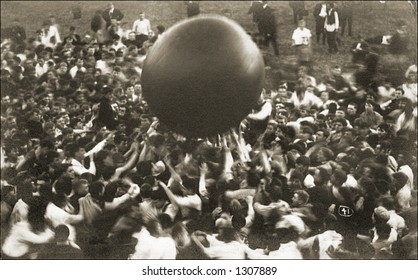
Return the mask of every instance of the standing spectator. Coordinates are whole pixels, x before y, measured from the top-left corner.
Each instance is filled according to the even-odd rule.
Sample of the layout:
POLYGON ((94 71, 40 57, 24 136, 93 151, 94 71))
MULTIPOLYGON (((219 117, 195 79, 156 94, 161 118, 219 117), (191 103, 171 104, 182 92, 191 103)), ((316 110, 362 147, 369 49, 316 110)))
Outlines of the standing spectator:
POLYGON ((329 53, 336 53, 338 52, 337 41, 337 34, 339 27, 339 18, 338 13, 334 8, 334 3, 327 3, 327 15, 325 19, 324 28, 325 28, 328 46, 328 49, 329 53))
POLYGON ((248 12, 248 14, 252 14, 253 16, 253 22, 257 25, 260 19, 260 14, 263 6, 262 1, 252 1, 251 4, 250 8, 248 12))
POLYGON ((187 9, 187 16, 189 17, 196 16, 200 14, 200 7, 198 1, 185 1, 185 2, 187 9))
POLYGON ((150 35, 152 32, 151 25, 149 20, 145 18, 145 14, 142 10, 139 14, 139 19, 134 22, 132 30, 135 32, 138 43, 139 41, 139 46, 142 47, 143 43, 148 40, 150 35))
POLYGON ((269 6, 268 5, 267 1, 262 1, 263 7, 262 5, 262 9, 260 13, 259 30, 261 34, 264 38, 264 43, 267 48, 269 44, 269 42, 271 42, 274 50, 275 55, 278 56, 279 52, 276 40, 277 33, 276 26, 276 20, 273 9, 269 6))
POLYGON ((18 19, 17 18, 13 20, 13 25, 11 28, 11 39, 13 43, 18 44, 22 44, 26 38, 26 33, 24 27, 22 27, 22 26, 18 19))
POLYGON ((327 16, 326 9, 326 3, 324 0, 323 2, 316 4, 314 10, 314 14, 316 26, 315 32, 316 30, 316 36, 317 42, 319 45, 321 35, 322 33, 322 44, 325 45, 326 33, 324 29, 324 25, 326 16, 327 16))
POLYGON ((124 15, 120 10, 114 8, 113 2, 108 5, 108 8, 104 11, 102 15, 104 20, 106 21, 106 28, 108 28, 111 24, 111 20, 114 19, 117 21, 121 21, 123 19, 124 15))
POLYGON ((132 30, 136 33, 137 36, 144 35, 145 35, 148 37, 151 31, 152 31, 150 22, 149 20, 145 18, 145 14, 142 10, 139 14, 139 19, 134 22, 132 30))
POLYGON ((306 23, 304 19, 300 19, 302 20, 299 20, 298 28, 293 31, 292 40, 292 45, 296 48, 299 64, 302 65, 309 67, 311 62, 312 51, 311 46, 311 32, 310 30, 306 28, 306 23))
POLYGON ((49 18, 50 25, 49 32, 50 33, 49 37, 55 36, 57 43, 59 43, 61 42, 61 38, 59 34, 59 26, 56 22, 56 20, 55 16, 51 15, 49 18))
POLYGON ((353 10, 353 4, 348 1, 342 1, 341 7, 340 10, 340 15, 341 31, 341 35, 344 36, 346 26, 347 26, 348 23, 348 36, 352 37, 352 30, 353 10))
POLYGON ((52 23, 50 20, 46 20, 45 22, 44 20, 42 31, 43 31, 42 36, 41 42, 47 47, 51 47, 53 49, 55 48, 56 44, 61 42, 60 36, 58 30, 52 23))
POLYGON ((408 51, 408 41, 410 37, 409 33, 408 32, 406 22, 402 20, 400 20, 397 24, 397 28, 396 32, 390 39, 389 52, 393 54, 406 54, 408 51))
POLYGON ((107 29, 106 24, 107 24, 103 16, 103 12, 99 10, 97 10, 91 21, 90 25, 91 29, 94 33, 94 37, 95 37, 98 43, 102 43, 106 41, 107 39, 107 29))
POLYGON ((81 43, 81 39, 80 35, 75 32, 75 28, 74 26, 70 26, 69 30, 69 34, 66 37, 65 36, 63 41, 65 42, 67 38, 71 38, 72 40, 72 44, 75 45, 80 45, 81 43))
POLYGON ((302 18, 300 17, 303 17, 303 13, 305 10, 305 5, 304 1, 289 1, 289 6, 292 8, 293 12, 293 18, 294 24, 297 24, 298 20, 302 18))

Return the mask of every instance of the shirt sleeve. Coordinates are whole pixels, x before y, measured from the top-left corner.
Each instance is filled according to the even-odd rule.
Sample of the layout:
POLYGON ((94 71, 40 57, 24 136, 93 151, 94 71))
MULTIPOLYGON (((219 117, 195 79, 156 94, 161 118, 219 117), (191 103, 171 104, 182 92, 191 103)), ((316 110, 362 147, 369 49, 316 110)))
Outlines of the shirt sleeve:
POLYGON ((36 234, 29 230, 21 233, 24 240, 34 244, 41 244, 46 243, 51 239, 53 238, 54 234, 50 229, 47 229, 47 230, 39 234, 36 234))
POLYGON ((137 25, 137 21, 134 21, 132 30, 135 32, 136 32, 137 25))
POLYGON ((177 196, 176 201, 176 202, 179 206, 184 207, 192 208, 196 209, 200 211, 201 209, 201 202, 200 198, 196 195, 192 195, 194 196, 189 196, 183 197, 177 196))
POLYGON ((338 29, 339 27, 339 17, 338 12, 335 11, 334 13, 335 15, 335 28, 338 29))

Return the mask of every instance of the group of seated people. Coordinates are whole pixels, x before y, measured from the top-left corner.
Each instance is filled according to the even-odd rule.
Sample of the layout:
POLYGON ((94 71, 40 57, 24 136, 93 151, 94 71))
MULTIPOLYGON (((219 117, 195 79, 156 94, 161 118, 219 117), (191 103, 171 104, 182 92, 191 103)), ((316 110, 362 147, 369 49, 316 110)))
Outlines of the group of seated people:
POLYGON ((395 85, 389 78, 380 82, 366 77, 362 69, 348 77, 339 66, 333 66, 329 77, 313 77, 305 67, 298 68, 295 81, 277 81, 277 87, 263 90, 253 111, 236 127, 224 134, 205 138, 189 139, 173 132, 154 116, 143 97, 140 79, 144 59, 158 37, 149 38, 140 45, 133 44, 123 49, 118 48, 121 38, 100 43, 92 36, 86 36, 77 41, 66 38, 55 46, 48 46, 30 38, 20 43, 3 39, 1 52, 1 258, 6 259, 416 259, 417 229, 417 168, 416 149, 417 101, 416 64, 404 70, 404 82, 395 85))

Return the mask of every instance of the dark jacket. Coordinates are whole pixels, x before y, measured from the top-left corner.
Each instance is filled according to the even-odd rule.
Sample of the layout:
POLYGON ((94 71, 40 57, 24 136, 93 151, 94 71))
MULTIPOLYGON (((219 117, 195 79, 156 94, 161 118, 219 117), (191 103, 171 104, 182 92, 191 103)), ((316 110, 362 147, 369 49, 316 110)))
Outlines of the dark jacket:
POLYGON ((104 20, 106 21, 107 27, 110 26, 111 20, 112 19, 116 19, 118 21, 122 20, 124 16, 124 14, 119 10, 115 8, 112 14, 110 14, 110 10, 108 9, 105 10, 102 15, 104 20))

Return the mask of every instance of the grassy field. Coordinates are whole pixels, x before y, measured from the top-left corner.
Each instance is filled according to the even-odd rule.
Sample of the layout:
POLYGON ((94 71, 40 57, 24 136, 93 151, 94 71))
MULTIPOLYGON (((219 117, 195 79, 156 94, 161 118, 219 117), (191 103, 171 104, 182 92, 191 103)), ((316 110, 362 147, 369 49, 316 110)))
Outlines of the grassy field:
MULTIPOLYGON (((417 26, 416 17, 407 1, 386 1, 385 5, 378 1, 350 1, 355 4, 354 11, 353 37, 341 37, 342 43, 339 54, 328 55, 326 46, 314 44, 314 75, 318 78, 327 73, 330 66, 338 64, 347 69, 350 65, 349 48, 360 32, 367 38, 381 34, 392 34, 395 30, 395 23, 401 18, 408 23, 411 36, 411 55, 402 57, 393 57, 386 55, 381 57, 380 71, 383 75, 401 72, 414 62, 416 58, 417 26)), ((18 18, 27 31, 28 37, 33 37, 35 31, 41 27, 43 21, 50 15, 55 15, 62 35, 66 34, 70 26, 75 26, 79 34, 84 34, 90 32, 90 20, 96 10, 103 10, 110 1, 1 1, 1 27, 8 27, 14 18, 18 18), (81 19, 73 19, 72 9, 80 6, 82 13, 81 19)), ((124 27, 131 28, 133 21, 137 19, 139 11, 145 11, 146 15, 150 20, 153 27, 161 24, 168 28, 179 20, 186 18, 186 9, 184 1, 114 1, 116 8, 120 9, 125 15, 123 21, 124 27)), ((293 65, 297 62, 294 50, 290 47, 291 41, 291 35, 294 28, 292 12, 287 1, 269 1, 269 5, 276 10, 280 56, 272 58, 271 64, 273 68, 279 68, 283 65, 293 65)), ((252 16, 247 14, 251 1, 200 1, 201 13, 226 14, 231 18, 241 24, 247 31, 252 32, 256 31, 256 27, 252 22, 252 16)), ((306 18, 307 26, 314 34, 315 24, 312 12, 316 1, 305 1, 310 15, 306 18)), ((272 48, 261 50, 266 53, 272 53, 272 48)))

